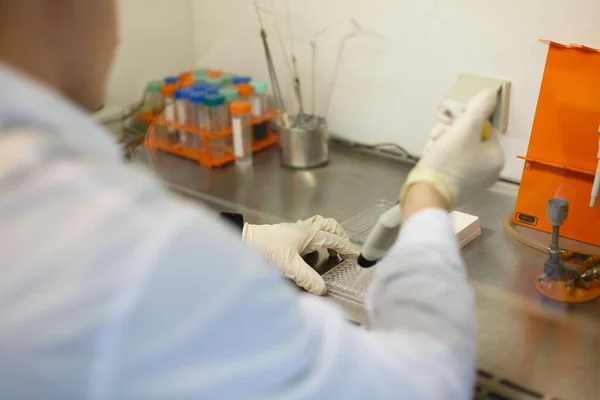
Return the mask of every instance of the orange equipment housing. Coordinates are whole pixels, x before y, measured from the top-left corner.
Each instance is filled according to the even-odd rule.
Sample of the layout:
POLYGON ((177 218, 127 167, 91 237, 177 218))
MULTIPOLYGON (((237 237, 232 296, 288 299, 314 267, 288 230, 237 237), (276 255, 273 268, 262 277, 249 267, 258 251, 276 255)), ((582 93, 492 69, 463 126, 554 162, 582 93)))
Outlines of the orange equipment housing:
POLYGON ((558 197, 565 199, 570 203, 568 218, 560 229, 561 236, 600 247, 600 201, 594 209, 590 207, 591 192, 598 161, 600 114, 600 50, 578 45, 564 45, 547 41, 542 41, 550 46, 526 158, 519 157, 526 160, 513 218, 513 223, 550 233, 552 228, 546 214, 547 199, 558 197))

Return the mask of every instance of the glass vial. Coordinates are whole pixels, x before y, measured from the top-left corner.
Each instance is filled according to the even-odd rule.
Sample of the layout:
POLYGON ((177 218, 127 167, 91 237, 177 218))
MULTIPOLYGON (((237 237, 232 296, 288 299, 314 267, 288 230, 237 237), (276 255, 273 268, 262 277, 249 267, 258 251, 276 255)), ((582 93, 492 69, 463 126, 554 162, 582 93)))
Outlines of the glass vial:
MULTIPOLYGON (((189 98, 192 113, 191 124, 196 131, 205 131, 206 123, 206 109, 204 102, 205 94, 201 91, 190 91, 189 98)), ((198 151, 205 152, 204 137, 197 132, 191 135, 191 141, 190 146, 196 148, 198 151)))
POLYGON ((158 116, 162 111, 164 106, 164 102, 163 97, 161 93, 161 89, 163 85, 163 81, 155 81, 153 82, 149 82, 147 86, 147 94, 144 103, 143 111, 151 113, 154 116, 158 116))
POLYGON ((219 95, 206 95, 204 101, 206 113, 207 131, 213 136, 209 140, 210 155, 215 158, 222 157, 225 153, 225 133, 224 131, 229 125, 227 110, 223 97, 219 95))
MULTIPOLYGON (((177 86, 174 84, 164 84, 161 90, 164 100, 164 113, 166 124, 165 130, 166 132, 166 138, 170 143, 174 144, 178 144, 179 140, 179 134, 175 126, 176 119, 175 100, 175 91, 177 90, 177 86)), ((162 127, 160 127, 161 133, 160 138, 164 140, 162 127)))
POLYGON ((188 139, 188 135, 185 127, 188 123, 189 115, 189 105, 187 89, 180 88, 176 90, 175 94, 176 122, 179 127, 178 131, 179 135, 179 143, 183 145, 187 145, 188 139))
MULTIPOLYGON (((267 82, 260 80, 253 80, 251 84, 254 90, 254 94, 252 100, 252 117, 258 119, 262 118, 265 114, 268 108, 267 99, 267 94, 268 86, 267 82)), ((260 141, 266 139, 268 135, 268 120, 255 125, 253 130, 254 138, 255 140, 260 141)))

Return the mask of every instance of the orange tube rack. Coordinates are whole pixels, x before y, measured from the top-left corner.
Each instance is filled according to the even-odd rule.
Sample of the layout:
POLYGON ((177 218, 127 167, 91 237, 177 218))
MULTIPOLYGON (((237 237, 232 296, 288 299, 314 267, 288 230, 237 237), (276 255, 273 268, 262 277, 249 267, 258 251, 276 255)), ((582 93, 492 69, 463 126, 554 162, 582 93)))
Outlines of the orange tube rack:
MULTIPOLYGON (((209 167, 219 167, 234 161, 235 156, 231 148, 226 148, 225 153, 221 156, 213 156, 211 151, 210 142, 215 139, 224 138, 228 142, 232 142, 232 129, 228 128, 218 133, 195 129, 193 126, 183 126, 167 122, 162 115, 156 116, 151 113, 142 113, 137 116, 140 120, 147 122, 149 126, 148 134, 145 141, 145 146, 150 149, 159 150, 185 158, 197 161, 202 165, 209 167), (160 131, 166 131, 166 127, 172 127, 186 132, 197 139, 191 141, 191 145, 183 144, 172 144, 160 131), (197 145, 202 142, 201 146, 197 145)), ((273 131, 271 122, 277 114, 273 111, 269 111, 259 118, 255 117, 252 118, 252 126, 267 122, 267 136, 261 140, 253 140, 252 149, 254 153, 275 145, 278 143, 278 137, 273 131)))

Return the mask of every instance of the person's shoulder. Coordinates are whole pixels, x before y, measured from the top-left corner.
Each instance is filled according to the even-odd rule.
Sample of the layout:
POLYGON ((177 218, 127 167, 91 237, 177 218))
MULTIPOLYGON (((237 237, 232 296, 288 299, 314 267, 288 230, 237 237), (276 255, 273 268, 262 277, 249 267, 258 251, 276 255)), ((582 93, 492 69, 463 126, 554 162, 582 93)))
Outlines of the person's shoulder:
MULTIPOLYGON (((0 312, 3 316, 0 326, 0 334, 9 345, 0 349, 0 359, 19 359, 23 365, 30 365, 34 375, 39 366, 60 364, 62 360, 69 360, 69 368, 57 372, 55 379, 86 382, 93 360, 104 350, 96 346, 102 345, 131 310, 149 303, 150 293, 170 297, 156 288, 156 281, 173 283, 175 296, 179 280, 189 279, 186 274, 175 275, 171 273, 174 266, 199 265, 200 256, 210 251, 217 254, 216 243, 221 236, 213 233, 221 229, 215 219, 196 205, 191 205, 166 192, 149 171, 109 161, 61 151, 61 147, 52 150, 53 143, 40 133, 23 131, 8 137, 0 137, 0 234, 3 250, 0 254, 0 312)), ((209 283, 205 277, 216 279, 210 270, 183 268, 183 272, 195 273, 194 280, 209 283)))
MULTIPOLYGON (((67 260, 72 260, 68 265, 77 264, 82 275, 87 271, 92 275, 100 271, 114 270, 116 275, 136 273, 132 271, 148 264, 173 236, 191 223, 198 225, 214 224, 217 216, 211 216, 198 205, 192 205, 166 191, 150 170, 105 159, 62 151, 60 145, 53 149, 53 142, 39 132, 23 130, 2 138, 0 165, 0 231, 11 233, 17 249, 20 242, 27 243, 45 262, 34 267, 46 269, 54 265, 58 268, 67 260)), ((9 264, 17 265, 25 261, 26 253, 9 253, 4 261, 9 264)))
POLYGON ((0 150, 1 155, 6 148, 13 150, 0 157, 0 231, 5 251, 0 254, 0 264, 6 267, 5 273, 0 280, 0 292, 18 291, 27 297, 42 293, 69 301, 85 302, 86 298, 94 297, 99 304, 113 302, 131 284, 150 272, 157 262, 164 264, 165 253, 173 247, 173 238, 195 225, 203 236, 197 240, 197 247, 210 249, 215 231, 226 230, 217 223, 217 216, 211 215, 200 206, 185 201, 166 191, 158 180, 146 169, 116 162, 50 150, 52 143, 37 132, 22 131, 8 139, 0 139, 0 143, 10 145, 0 150))
MULTIPOLYGON (((48 204, 62 196, 62 204, 70 204, 72 211, 82 206, 91 211, 128 209, 128 216, 134 216, 139 213, 145 213, 153 207, 163 207, 162 213, 179 214, 189 211, 189 207, 178 207, 182 202, 166 191, 148 168, 118 162, 112 157, 100 157, 77 151, 59 141, 52 135, 39 130, 25 128, 16 130, 0 130, 0 196, 10 191, 12 195, 38 195, 48 204), (51 192, 60 189, 56 196, 44 196, 45 191, 51 192)), ((159 218, 165 222, 173 218, 159 218)))

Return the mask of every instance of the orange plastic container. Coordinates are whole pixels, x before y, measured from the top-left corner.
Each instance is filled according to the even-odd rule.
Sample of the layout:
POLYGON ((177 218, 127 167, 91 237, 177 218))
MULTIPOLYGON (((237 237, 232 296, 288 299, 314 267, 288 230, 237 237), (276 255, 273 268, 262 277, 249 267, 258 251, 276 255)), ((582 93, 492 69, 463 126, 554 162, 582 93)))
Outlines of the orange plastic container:
POLYGON ((554 42, 542 41, 550 45, 529 145, 525 161, 520 188, 512 221, 517 224, 550 233, 552 228, 546 214, 547 199, 558 197, 568 200, 570 204, 568 217, 561 229, 561 236, 587 243, 600 246, 600 204, 594 208, 589 207, 592 186, 598 161, 598 130, 600 123, 600 51, 580 45, 562 45, 554 42))

